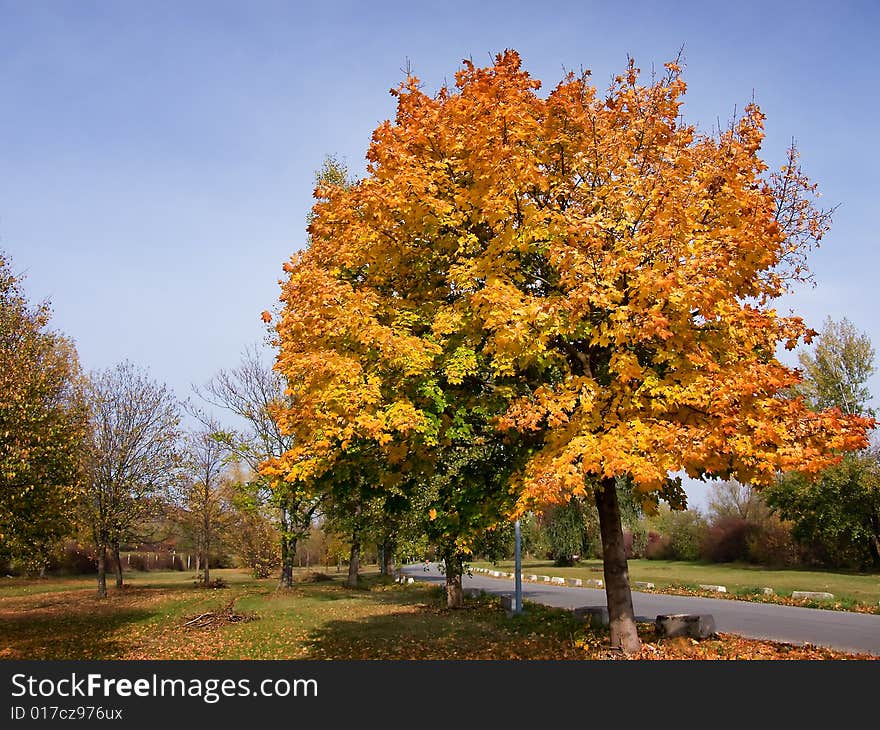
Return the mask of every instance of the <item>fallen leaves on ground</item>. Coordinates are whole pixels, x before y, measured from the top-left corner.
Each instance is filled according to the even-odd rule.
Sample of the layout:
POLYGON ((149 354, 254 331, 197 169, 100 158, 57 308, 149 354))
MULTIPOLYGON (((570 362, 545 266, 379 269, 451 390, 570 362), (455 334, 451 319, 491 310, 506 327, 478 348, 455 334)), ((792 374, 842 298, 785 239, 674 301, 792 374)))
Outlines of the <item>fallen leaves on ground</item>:
POLYGON ((222 590, 206 591, 185 585, 137 587, 111 591, 108 600, 97 599, 93 588, 0 597, 0 659, 315 659, 440 660, 447 659, 566 660, 877 659, 816 647, 752 640, 725 633, 703 641, 658 637, 652 624, 639 624, 642 651, 627 658, 611 651, 607 631, 592 631, 574 619, 571 612, 530 605, 523 614, 508 619, 494 598, 470 599, 464 609, 450 610, 443 604, 443 592, 423 585, 401 585, 367 581, 357 590, 345 588, 340 579, 298 584, 293 589, 277 590, 269 583, 243 582, 222 590))

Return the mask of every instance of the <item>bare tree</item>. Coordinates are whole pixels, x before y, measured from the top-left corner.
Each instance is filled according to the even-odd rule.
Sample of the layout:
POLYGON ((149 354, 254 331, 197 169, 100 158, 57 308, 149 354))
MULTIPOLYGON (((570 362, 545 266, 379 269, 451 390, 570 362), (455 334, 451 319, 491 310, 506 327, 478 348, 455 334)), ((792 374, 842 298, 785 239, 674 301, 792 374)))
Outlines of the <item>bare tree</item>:
POLYGON ((196 542, 197 550, 197 573, 201 568, 203 584, 208 585, 210 581, 210 550, 215 547, 229 512, 230 485, 224 474, 231 449, 229 434, 221 429, 218 424, 202 415, 203 428, 187 435, 185 442, 185 476, 178 484, 177 492, 178 502, 196 542))
POLYGON ((708 501, 708 510, 714 519, 725 518, 736 518, 753 522, 765 520, 769 514, 769 510, 760 493, 748 484, 741 483, 735 480, 716 482, 711 486, 708 501))
POLYGON ((124 584, 119 553, 120 544, 135 537, 138 529, 159 514, 161 499, 177 478, 180 459, 178 448, 179 407, 176 400, 166 386, 157 384, 130 362, 125 361, 103 372, 91 375, 86 389, 91 425, 89 481, 82 500, 82 511, 97 552, 98 595, 106 598, 106 564, 108 551, 112 551, 115 562, 117 588, 124 584))
MULTIPOLYGON (((279 406, 290 406, 284 380, 265 363, 259 347, 251 346, 244 351, 239 365, 232 369, 219 371, 203 389, 194 388, 195 393, 206 402, 232 412, 243 420, 244 425, 230 441, 232 451, 237 458, 250 467, 254 474, 258 475, 261 464, 270 458, 281 456, 293 446, 293 437, 284 433, 273 414, 279 406)), ((317 497, 305 495, 288 484, 259 476, 264 497, 279 510, 282 567, 279 587, 290 587, 293 582, 293 566, 298 540, 308 535, 312 519, 318 507, 317 497)))

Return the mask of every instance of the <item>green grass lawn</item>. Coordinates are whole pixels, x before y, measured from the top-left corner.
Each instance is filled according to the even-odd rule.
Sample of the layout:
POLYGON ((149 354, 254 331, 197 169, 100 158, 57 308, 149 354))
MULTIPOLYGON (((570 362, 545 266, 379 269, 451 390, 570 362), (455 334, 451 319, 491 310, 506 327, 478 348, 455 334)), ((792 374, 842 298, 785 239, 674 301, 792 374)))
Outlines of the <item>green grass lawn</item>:
POLYGON ((222 577, 228 587, 217 589, 197 588, 189 572, 126 573, 127 586, 121 591, 111 587, 108 600, 97 599, 94 576, 32 580, 7 578, 0 591, 0 659, 422 659, 497 658, 584 659, 584 650, 574 644, 575 633, 584 629, 568 614, 537 606, 528 614, 508 620, 493 599, 473 601, 462 611, 449 611, 444 607, 442 590, 425 584, 400 585, 377 575, 374 569, 365 572, 361 589, 345 588, 344 573, 329 572, 330 580, 298 583, 293 589, 277 591, 277 579, 255 580, 241 570, 212 570, 212 577, 222 577), (207 613, 220 615, 218 622, 196 620, 207 613))
MULTIPOLYGON (((660 590, 675 586, 695 587, 700 584, 724 585, 730 593, 744 593, 765 587, 773 588, 777 594, 785 596, 796 590, 829 592, 839 599, 876 606, 880 600, 880 574, 853 574, 793 569, 775 570, 742 564, 710 564, 693 562, 637 559, 628 561, 631 582, 651 582, 660 590)), ((601 560, 586 560, 571 568, 555 567, 551 561, 523 561, 523 573, 578 578, 603 578, 601 560)), ((493 569, 513 572, 513 561, 501 561, 493 569)), ((493 564, 475 561, 474 566, 492 568, 493 564)))
MULTIPOLYGON (((609 653, 607 630, 592 630, 567 611, 527 603, 523 614, 507 617, 494 596, 469 597, 463 610, 446 609, 443 588, 422 583, 398 584, 371 571, 356 590, 344 587, 344 573, 332 572, 322 580, 308 581, 302 570, 293 589, 277 590, 277 579, 256 580, 239 570, 211 571, 227 584, 221 588, 198 588, 188 572, 127 573, 128 585, 121 590, 111 586, 107 600, 97 599, 94 576, 32 580, 7 578, 0 589, 0 659, 153 659, 386 659, 508 659, 575 660, 619 658, 609 653)), ((753 641, 725 635, 701 642, 657 637, 652 623, 639 625, 646 659, 822 659, 847 657, 829 650, 753 641)))

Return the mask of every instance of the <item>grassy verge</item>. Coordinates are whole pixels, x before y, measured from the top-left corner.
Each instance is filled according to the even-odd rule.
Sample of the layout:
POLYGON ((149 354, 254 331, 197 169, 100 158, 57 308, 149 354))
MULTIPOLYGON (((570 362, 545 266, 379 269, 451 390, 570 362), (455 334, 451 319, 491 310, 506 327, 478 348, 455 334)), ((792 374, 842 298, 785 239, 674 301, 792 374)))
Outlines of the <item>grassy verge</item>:
MULTIPOLYGON (((9 579, 0 596, 0 659, 507 659, 576 660, 617 658, 608 649, 606 631, 595 632, 575 620, 570 612, 529 604, 523 614, 507 618, 494 597, 471 598, 464 610, 446 610, 440 589, 423 584, 400 585, 375 575, 367 576, 358 590, 345 588, 340 575, 298 584, 293 590, 277 591, 275 580, 254 580, 241 571, 216 571, 228 587, 210 590, 194 586, 190 575, 175 573, 132 574, 130 587, 112 593, 106 601, 97 600, 92 580, 81 578, 43 581, 39 592, 31 581, 9 579)), ((644 645, 640 659, 676 659, 755 658, 768 659, 847 658, 851 655, 825 650, 746 640, 727 635, 701 642, 656 638, 651 624, 639 626, 644 645)))
MULTIPOLYGON (((852 574, 792 569, 776 570, 741 564, 710 564, 693 562, 648 560, 641 559, 628 561, 631 582, 650 582, 656 585, 652 592, 728 597, 746 600, 816 606, 864 612, 880 613, 880 574, 852 574), (836 597, 833 601, 809 601, 790 599, 793 591, 829 592, 836 597), (729 593, 721 594, 699 589, 700 585, 724 585, 729 593), (774 595, 767 596, 761 592, 764 587, 773 588, 774 595)), ((601 560, 587 560, 571 568, 555 567, 551 561, 523 561, 523 573, 586 579, 603 577, 601 560)), ((503 561, 495 564, 494 569, 513 572, 513 561, 503 561)), ((492 568, 493 564, 475 561, 474 566, 492 568)))

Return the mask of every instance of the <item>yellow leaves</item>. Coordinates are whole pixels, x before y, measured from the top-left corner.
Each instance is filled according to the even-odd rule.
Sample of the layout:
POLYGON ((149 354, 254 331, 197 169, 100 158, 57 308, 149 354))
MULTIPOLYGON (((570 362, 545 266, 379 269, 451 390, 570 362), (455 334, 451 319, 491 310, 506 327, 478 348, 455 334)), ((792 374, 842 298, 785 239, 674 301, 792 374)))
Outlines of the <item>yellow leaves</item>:
POLYGON ((814 336, 797 318, 782 318, 768 305, 784 290, 789 260, 799 276, 805 271, 802 256, 810 236, 818 240, 828 223, 792 191, 815 191, 792 157, 774 185, 758 155, 765 116, 752 104, 732 130, 715 137, 681 124, 682 69, 672 61, 663 76, 641 84, 633 62, 603 96, 572 75, 542 99, 515 52, 505 52, 487 69, 467 63, 456 76, 456 87, 428 98, 411 77, 396 89, 397 117, 374 131, 366 177, 350 189, 335 186, 314 206, 309 250, 284 265, 279 366, 297 397, 283 421, 302 440, 302 455, 318 461, 358 436, 378 442, 401 464, 409 440, 440 440, 434 407, 444 399, 418 396, 426 383, 444 379, 457 390, 473 376, 505 383, 491 397, 510 399, 497 427, 541 434, 543 445, 521 477, 523 499, 561 498, 585 489, 585 480, 627 473, 646 496, 661 488, 668 471, 738 473, 761 479, 781 467, 816 468, 831 450, 863 443, 866 424, 829 414, 814 420, 803 406, 781 397, 798 378, 774 358, 779 345, 791 347, 814 336), (777 202, 791 215, 777 216, 777 202))
POLYGON ((609 367, 612 372, 616 373, 617 377, 622 383, 626 383, 632 380, 640 380, 643 374, 643 369, 634 353, 626 351, 614 353, 610 359, 609 367))
POLYGON ((432 508, 428 511, 429 519, 432 521, 436 520, 438 514, 436 509, 432 508))
POLYGON ((387 429, 403 434, 407 434, 411 432, 420 432, 424 431, 425 424, 424 419, 421 413, 411 402, 404 400, 398 400, 391 405, 386 411, 384 415, 384 419, 387 429))
POLYGON ((432 333, 437 337, 445 337, 456 331, 460 326, 462 322, 462 318, 461 314, 450 307, 441 307, 436 314, 432 326, 432 333))
POLYGON ((476 353, 472 348, 463 346, 456 349, 447 362, 445 368, 445 372, 450 383, 457 385, 462 383, 465 378, 477 372, 477 358, 476 353))

